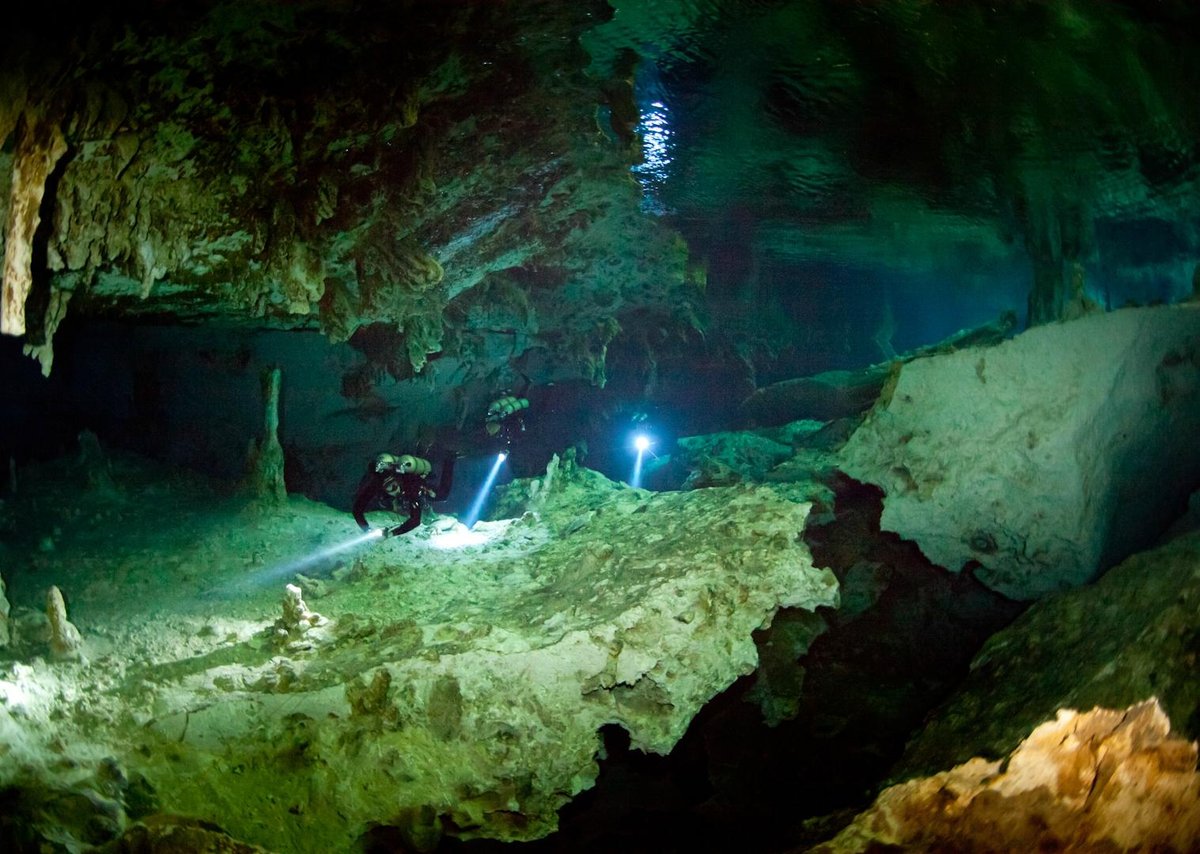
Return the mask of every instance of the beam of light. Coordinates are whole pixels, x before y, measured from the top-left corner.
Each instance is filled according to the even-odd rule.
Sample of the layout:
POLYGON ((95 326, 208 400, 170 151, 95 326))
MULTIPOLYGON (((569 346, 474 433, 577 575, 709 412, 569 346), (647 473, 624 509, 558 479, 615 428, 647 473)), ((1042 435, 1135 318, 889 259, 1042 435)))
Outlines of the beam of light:
POLYGON ((362 545, 383 538, 384 529, 373 529, 324 548, 315 550, 288 562, 263 569, 255 574, 256 581, 266 583, 274 579, 289 577, 303 570, 319 564, 337 555, 357 548, 362 545))
POLYGON ((633 444, 636 451, 636 456, 633 471, 629 482, 630 486, 637 488, 641 487, 642 472, 645 455, 648 451, 652 443, 649 437, 644 434, 640 433, 635 436, 633 444))
POLYGON ((492 468, 484 482, 471 507, 464 521, 465 528, 471 529, 479 519, 492 487, 507 456, 506 452, 500 452, 497 456, 492 468))

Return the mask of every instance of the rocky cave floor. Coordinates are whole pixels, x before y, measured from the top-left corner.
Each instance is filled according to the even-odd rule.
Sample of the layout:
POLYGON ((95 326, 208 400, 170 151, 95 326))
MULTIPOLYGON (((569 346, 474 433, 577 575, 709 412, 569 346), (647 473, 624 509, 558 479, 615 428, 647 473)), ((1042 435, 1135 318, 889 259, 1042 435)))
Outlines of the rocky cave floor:
MULTIPOLYGON (((963 680, 972 657, 986 638, 1013 620, 1027 605, 1003 598, 967 576, 955 576, 929 563, 915 546, 879 529, 882 493, 841 475, 830 479, 832 511, 805 530, 815 564, 832 568, 841 583, 842 606, 815 614, 797 609, 782 609, 770 628, 756 633, 761 668, 713 699, 696 717, 679 745, 665 758, 628 750, 628 739, 618 727, 606 733, 606 757, 596 786, 562 809, 558 834, 523 846, 534 851, 695 851, 717 846, 724 850, 770 851, 801 850, 832 837, 872 800, 922 719, 963 680)), ((513 846, 487 840, 448 841, 445 850, 501 852, 513 846)), ((394 850, 388 841, 376 851, 394 850)))
MULTIPOLYGON (((454 573, 457 552, 436 547, 456 526, 452 517, 439 517, 407 540, 364 544, 312 561, 313 554, 357 537, 349 515, 295 496, 282 506, 263 504, 192 474, 163 470, 141 459, 114 453, 100 464, 70 459, 28 468, 4 508, 6 575, 18 639, 4 668, 31 667, 47 675, 46 689, 59 703, 76 701, 87 693, 79 684, 122 662, 106 689, 117 693, 138 682, 171 682, 225 659, 273 655, 269 638, 285 583, 300 583, 310 609, 338 618, 449 624, 496 619, 470 602, 488 601, 482 587, 511 582, 499 568, 529 552, 548 532, 506 521, 479 523, 476 534, 491 541, 467 548, 489 555, 494 571, 483 576, 472 561, 469 576, 454 573), (50 584, 63 590, 70 618, 82 632, 84 662, 55 663, 45 647, 44 596, 50 584), (374 556, 387 549, 400 551, 399 568, 384 569, 374 556)), ((877 530, 882 496, 875 490, 842 478, 835 483, 836 511, 808 528, 815 565, 833 567, 842 585, 842 609, 784 609, 756 639, 763 665, 757 675, 743 676, 700 711, 677 748, 664 758, 629 749, 629 736, 620 726, 606 726, 599 782, 561 810, 559 832, 525 846, 539 850, 610 850, 614 846, 674 850, 718 838, 764 850, 820 840, 862 808, 924 715, 962 678, 971 655, 992 631, 1010 621, 1021 608, 963 576, 954 577, 924 562, 917 549, 877 530)), ((368 832, 362 841, 369 850, 394 850, 411 842, 412 830, 382 826, 368 832)), ((483 839, 464 842, 449 836, 440 843, 443 850, 492 850, 503 844, 483 839)), ((85 816, 42 816, 39 821, 84 822, 85 816)), ((21 837, 12 817, 6 829, 12 840, 21 837)))

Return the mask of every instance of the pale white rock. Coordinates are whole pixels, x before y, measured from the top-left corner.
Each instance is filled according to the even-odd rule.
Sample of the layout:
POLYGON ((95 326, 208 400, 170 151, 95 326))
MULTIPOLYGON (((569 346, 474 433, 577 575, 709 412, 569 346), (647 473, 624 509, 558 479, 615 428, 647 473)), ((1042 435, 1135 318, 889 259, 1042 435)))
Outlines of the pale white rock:
POLYGON ((853 477, 880 486, 886 493, 881 527, 916 542, 932 561, 955 571, 976 560, 981 581, 1016 598, 1031 598, 1084 582, 1160 534, 1181 511, 1200 474, 1200 304, 1122 310, 1034 328, 993 348, 971 349, 905 363, 893 390, 884 396, 841 451, 842 468, 853 477))
POLYGON ((50 627, 50 645, 53 655, 59 659, 76 659, 81 656, 82 638, 76 626, 68 619, 64 600, 61 592, 57 586, 50 586, 47 595, 46 613, 50 627))

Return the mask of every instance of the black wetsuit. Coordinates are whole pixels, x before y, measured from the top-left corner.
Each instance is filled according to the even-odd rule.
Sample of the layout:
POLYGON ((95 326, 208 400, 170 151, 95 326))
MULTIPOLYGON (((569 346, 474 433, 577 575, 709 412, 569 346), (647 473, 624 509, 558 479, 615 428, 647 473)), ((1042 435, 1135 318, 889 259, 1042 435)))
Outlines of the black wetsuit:
POLYGON ((379 472, 372 466, 363 477, 357 489, 353 506, 353 517, 363 531, 370 529, 364 514, 371 509, 389 509, 400 515, 408 515, 407 520, 400 525, 384 530, 387 536, 403 535, 420 525, 425 500, 441 501, 448 497, 452 485, 455 457, 449 456, 443 463, 440 480, 436 489, 431 489, 426 482, 426 476, 413 473, 404 473, 389 469, 379 472))

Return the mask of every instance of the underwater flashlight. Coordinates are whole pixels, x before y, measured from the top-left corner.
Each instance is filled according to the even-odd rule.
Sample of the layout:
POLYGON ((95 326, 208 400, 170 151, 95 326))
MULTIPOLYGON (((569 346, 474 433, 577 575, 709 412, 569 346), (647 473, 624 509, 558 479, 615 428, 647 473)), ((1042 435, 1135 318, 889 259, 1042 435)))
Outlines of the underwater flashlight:
POLYGON ((467 529, 472 528, 481 515, 490 491, 507 456, 507 452, 500 452, 474 501, 463 522, 467 529))
POLYGON ((635 435, 633 443, 637 453, 632 474, 629 481, 630 486, 638 489, 641 485, 642 471, 645 455, 651 446, 652 442, 649 436, 644 433, 639 433, 635 435))

